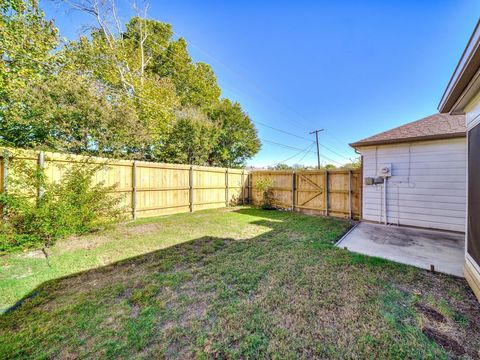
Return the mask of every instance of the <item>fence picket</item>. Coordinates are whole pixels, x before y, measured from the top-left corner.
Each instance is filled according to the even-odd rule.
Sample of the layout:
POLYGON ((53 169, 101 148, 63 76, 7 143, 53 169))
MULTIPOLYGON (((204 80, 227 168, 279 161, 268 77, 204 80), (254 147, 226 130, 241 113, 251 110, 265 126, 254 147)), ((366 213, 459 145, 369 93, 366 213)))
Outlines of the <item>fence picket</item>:
MULTIPOLYGON (((235 200, 237 204, 257 204, 261 199, 261 193, 254 188, 259 177, 270 177, 273 181, 274 206, 310 213, 357 219, 361 218, 361 189, 362 183, 361 170, 357 169, 318 171, 247 171, 243 169, 217 168, 209 167, 97 158, 88 158, 80 156, 48 152, 44 154, 32 151, 15 149, 9 152, 1 158, 0 192, 13 191, 8 187, 9 162, 18 161, 38 162, 39 167, 43 168, 49 180, 58 181, 63 175, 65 165, 69 163, 79 163, 88 159, 90 163, 106 164, 97 180, 104 180, 106 186, 117 186, 111 191, 123 197, 124 205, 133 218, 154 216, 229 206, 235 200)), ((39 197, 44 192, 39 188, 39 197)))
MULTIPOLYGON (((14 189, 8 189, 8 176, 14 176, 17 168, 9 173, 9 162, 22 161, 37 163, 38 169, 44 169, 49 181, 57 181, 61 179, 68 164, 80 163, 88 159, 89 163, 107 165, 102 167, 95 178, 95 182, 103 182, 105 186, 117 186, 111 191, 122 197, 123 205, 131 218, 147 217, 228 206, 231 204, 245 202, 244 190, 247 185, 248 172, 242 169, 232 169, 174 164, 168 164, 140 161, 123 160, 81 156, 47 152, 43 153, 18 149, 10 149, 10 159, 5 154, 1 159, 1 164, 0 192, 13 191, 14 189)), ((38 189, 38 196, 43 195, 43 189, 38 189)))
POLYGON ((282 171, 254 171, 250 172, 252 192, 251 200, 258 204, 261 200, 261 193, 255 190, 255 185, 258 179, 263 177, 272 179, 273 183, 272 190, 274 199, 273 203, 277 208, 291 209, 307 213, 354 219, 359 219, 361 215, 361 178, 359 169, 324 170, 307 171, 290 172, 282 171))

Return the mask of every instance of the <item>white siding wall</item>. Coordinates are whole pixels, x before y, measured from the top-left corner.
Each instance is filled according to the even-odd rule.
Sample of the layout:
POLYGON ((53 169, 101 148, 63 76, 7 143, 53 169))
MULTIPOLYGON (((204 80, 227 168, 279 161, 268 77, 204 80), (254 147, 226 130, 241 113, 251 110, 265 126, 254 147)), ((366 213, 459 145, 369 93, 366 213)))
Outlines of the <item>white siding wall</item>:
MULTIPOLYGON (((390 145, 384 145, 365 147, 359 149, 363 157, 363 177, 376 177, 378 171, 386 164, 392 164, 392 177, 388 178, 387 189, 387 219, 389 223, 441 229, 464 232, 466 217, 466 138, 458 138, 457 139, 439 140, 390 145)), ((383 209, 383 184, 368 186, 363 184, 363 219, 373 221, 385 221, 385 215, 383 209)))

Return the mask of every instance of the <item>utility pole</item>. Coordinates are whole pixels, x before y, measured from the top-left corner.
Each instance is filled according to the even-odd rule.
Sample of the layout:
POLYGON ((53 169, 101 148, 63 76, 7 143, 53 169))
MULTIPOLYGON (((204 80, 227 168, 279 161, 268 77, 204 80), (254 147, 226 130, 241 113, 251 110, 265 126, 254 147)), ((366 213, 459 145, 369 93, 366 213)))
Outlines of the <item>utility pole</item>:
POLYGON ((321 165, 320 158, 319 141, 318 133, 322 131, 324 131, 324 129, 318 129, 309 133, 309 134, 313 134, 315 133, 316 138, 317 156, 318 169, 320 169, 321 165))

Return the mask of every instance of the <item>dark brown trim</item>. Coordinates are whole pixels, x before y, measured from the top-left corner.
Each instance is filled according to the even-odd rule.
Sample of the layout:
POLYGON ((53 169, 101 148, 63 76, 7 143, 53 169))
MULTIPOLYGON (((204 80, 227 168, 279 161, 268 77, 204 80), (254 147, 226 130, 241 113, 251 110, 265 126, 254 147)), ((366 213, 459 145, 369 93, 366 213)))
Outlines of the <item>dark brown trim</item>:
POLYGON ((480 158, 480 124, 478 124, 468 131, 468 166, 467 175, 468 179, 467 184, 468 193, 467 206, 467 252, 474 261, 478 264, 480 264, 480 224, 478 221, 478 215, 480 212, 480 158))
POLYGON ((439 112, 446 113, 451 111, 472 79, 480 68, 480 20, 479 20, 466 46, 443 94, 438 107, 439 112))
POLYGON ((422 136, 406 138, 395 138, 397 139, 380 140, 364 141, 348 144, 354 148, 366 146, 379 145, 383 145, 403 143, 408 143, 413 142, 444 139, 459 138, 466 137, 466 132, 461 132, 457 133, 445 134, 422 136))
POLYGON ((361 163, 360 172, 360 180, 359 178, 360 183, 359 202, 359 220, 362 220, 363 218, 363 189, 364 165, 364 157, 362 154, 360 158, 361 163))

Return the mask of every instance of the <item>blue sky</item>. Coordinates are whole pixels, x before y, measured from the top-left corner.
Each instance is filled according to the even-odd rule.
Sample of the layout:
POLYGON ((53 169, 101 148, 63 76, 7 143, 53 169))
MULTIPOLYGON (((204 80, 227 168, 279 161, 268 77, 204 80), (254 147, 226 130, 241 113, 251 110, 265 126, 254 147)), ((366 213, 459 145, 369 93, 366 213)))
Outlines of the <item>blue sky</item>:
MULTIPOLYGON (((250 166, 268 166, 292 157, 287 163, 301 163, 311 165, 317 163, 314 148, 300 153, 298 149, 308 149, 313 138, 309 131, 319 128, 325 129, 320 136, 322 163, 344 163, 355 156, 348 143, 423 117, 435 112, 438 102, 475 25, 480 13, 480 2, 472 0, 374 1, 200 1, 150 1, 149 17, 172 24, 176 35, 184 37, 189 44, 189 50, 194 60, 207 62, 214 68, 223 96, 238 101, 256 124, 263 146, 259 154, 249 161, 250 166), (267 125, 297 135, 294 136, 271 129, 267 125)), ((45 1, 41 4, 49 18, 54 18, 62 36, 73 39, 79 34, 83 21, 78 13, 67 13, 45 1)), ((129 11, 125 2, 119 1, 122 15, 127 21, 129 11)))

